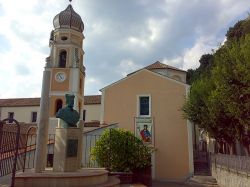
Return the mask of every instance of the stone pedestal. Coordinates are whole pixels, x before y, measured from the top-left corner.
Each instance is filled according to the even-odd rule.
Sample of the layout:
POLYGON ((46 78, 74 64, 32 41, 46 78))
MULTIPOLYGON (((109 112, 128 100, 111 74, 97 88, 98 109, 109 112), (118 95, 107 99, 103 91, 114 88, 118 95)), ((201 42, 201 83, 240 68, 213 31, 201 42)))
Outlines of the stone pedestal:
POLYGON ((56 134, 54 152, 54 159, 53 168, 47 168, 43 171, 39 173, 34 172, 34 170, 27 170, 24 172, 20 172, 16 174, 15 179, 15 187, 91 187, 120 187, 120 180, 114 176, 108 176, 109 172, 104 169, 100 168, 84 168, 80 168, 81 164, 82 152, 83 154, 82 145, 83 145, 82 138, 83 123, 79 123, 78 127, 74 128, 65 128, 65 122, 59 119, 58 123, 58 127, 56 129, 56 134))
POLYGON ((83 149, 83 132, 82 130, 83 126, 81 122, 80 121, 78 127, 73 127, 65 128, 65 123, 62 119, 58 119, 58 127, 56 128, 55 135, 54 157, 53 166, 53 171, 58 172, 74 172, 81 168, 81 161, 83 149))
POLYGON ((15 183, 15 187, 91 187, 119 187, 120 181, 119 179, 114 176, 108 176, 108 171, 105 170, 100 168, 101 169, 81 169, 76 172, 56 172, 52 171, 47 168, 46 169, 46 170, 41 173, 36 173, 32 170, 27 170, 25 173, 21 172, 16 174, 15 183))

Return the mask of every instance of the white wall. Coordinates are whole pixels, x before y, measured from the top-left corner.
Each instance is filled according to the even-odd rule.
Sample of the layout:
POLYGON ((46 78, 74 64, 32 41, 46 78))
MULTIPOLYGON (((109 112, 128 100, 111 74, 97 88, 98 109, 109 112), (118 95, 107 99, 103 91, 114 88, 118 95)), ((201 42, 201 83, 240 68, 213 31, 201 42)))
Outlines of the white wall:
POLYGON ((84 110, 86 110, 86 116, 85 121, 88 122, 95 120, 101 121, 100 120, 101 116, 101 104, 95 104, 91 105, 84 105, 84 110))
POLYGON ((186 72, 179 71, 171 69, 154 69, 156 70, 151 70, 165 76, 172 78, 178 81, 180 81, 184 83, 186 83, 186 72))
POLYGON ((10 112, 14 112, 14 119, 15 119, 20 122, 24 122, 29 123, 31 122, 31 116, 32 112, 37 112, 37 121, 39 117, 39 110, 40 110, 39 106, 26 106, 24 107, 1 107, 1 120, 8 118, 8 113, 10 112))
MULTIPOLYGON (((30 123, 31 121, 31 116, 32 112, 37 112, 37 122, 39 118, 40 107, 38 106, 24 106, 22 107, 0 107, 0 118, 1 120, 7 118, 8 118, 8 113, 10 112, 14 112, 14 119, 15 119, 20 122, 30 123)), ((101 108, 101 104, 95 104, 93 105, 84 105, 84 109, 86 110, 86 122, 88 122, 94 120, 99 120, 100 122, 101 108)))

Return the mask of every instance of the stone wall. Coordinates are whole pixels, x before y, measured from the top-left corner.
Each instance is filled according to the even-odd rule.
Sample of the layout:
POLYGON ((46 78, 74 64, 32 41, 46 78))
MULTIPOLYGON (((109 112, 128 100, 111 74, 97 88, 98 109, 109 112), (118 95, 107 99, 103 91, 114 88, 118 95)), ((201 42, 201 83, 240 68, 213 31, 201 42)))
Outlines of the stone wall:
POLYGON ((215 177, 220 187, 249 187, 250 185, 250 174, 245 173, 247 172, 242 172, 230 170, 228 170, 224 168, 213 167, 212 169, 212 173, 213 177, 215 177))
POLYGON ((250 157, 236 156, 232 155, 228 155, 216 154, 217 155, 212 155, 212 160, 211 158, 212 164, 212 175, 217 181, 220 187, 249 187, 250 185, 250 157))

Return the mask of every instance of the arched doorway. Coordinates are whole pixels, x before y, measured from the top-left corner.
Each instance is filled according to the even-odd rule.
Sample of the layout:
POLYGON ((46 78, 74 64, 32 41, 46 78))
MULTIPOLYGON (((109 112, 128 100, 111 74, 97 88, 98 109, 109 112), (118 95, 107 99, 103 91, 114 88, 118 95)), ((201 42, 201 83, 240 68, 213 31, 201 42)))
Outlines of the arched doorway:
POLYGON ((57 99, 55 102, 55 113, 53 114, 57 115, 56 114, 59 110, 60 109, 62 108, 63 102, 61 99, 57 99))

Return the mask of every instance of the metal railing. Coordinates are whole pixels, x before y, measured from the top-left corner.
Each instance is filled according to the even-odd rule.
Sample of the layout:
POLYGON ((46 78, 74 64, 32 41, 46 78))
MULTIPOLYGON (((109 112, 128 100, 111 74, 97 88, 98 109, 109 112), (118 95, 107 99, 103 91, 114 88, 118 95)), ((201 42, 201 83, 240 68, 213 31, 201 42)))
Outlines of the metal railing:
MULTIPOLYGON (((36 147, 36 143, 37 135, 35 134, 29 134, 28 136, 27 134, 27 138, 25 154, 24 160, 23 171, 24 173, 25 169, 30 169, 34 168, 35 156, 36 147)), ((49 134, 48 138, 47 147, 47 167, 53 167, 53 158, 54 150, 55 134, 49 134)))
POLYGON ((102 135, 96 135, 90 134, 92 135, 86 134, 83 142, 84 144, 84 153, 82 163, 83 161, 83 167, 94 168, 95 168, 99 167, 98 163, 95 161, 91 160, 91 149, 95 146, 97 141, 98 141, 101 136, 102 135))
POLYGON ((216 168, 221 168, 229 170, 229 171, 244 172, 248 174, 250 174, 250 157, 244 156, 231 155, 223 154, 213 154, 211 155, 211 159, 212 165, 213 163, 216 168))
MULTIPOLYGON (((29 169, 34 168, 35 153, 36 145, 36 134, 20 134, 18 150, 17 157, 16 171, 22 170, 24 173, 25 169, 29 169)), ((12 168, 14 156, 15 156, 13 151, 12 150, 13 145, 11 140, 12 136, 15 136, 16 132, 3 132, 2 136, 4 136, 4 143, 1 148, 1 156, 0 160, 1 164, 0 177, 12 173, 12 168)), ((51 154, 53 155, 54 151, 54 143, 55 135, 54 134, 50 135, 49 134, 48 147, 48 155, 51 154)), ((52 162, 49 160, 47 160, 47 165, 52 162)))
MULTIPOLYGON (((1 147, 1 155, 0 160, 1 164, 0 176, 4 176, 9 174, 13 172, 12 167, 13 169, 13 164, 15 156, 15 143, 13 140, 16 135, 16 132, 3 132, 2 135, 5 138, 1 147)), ((25 136, 21 135, 20 136, 19 141, 19 145, 17 155, 16 170, 18 170, 22 169, 23 163, 23 158, 24 148, 23 144, 25 136)))

